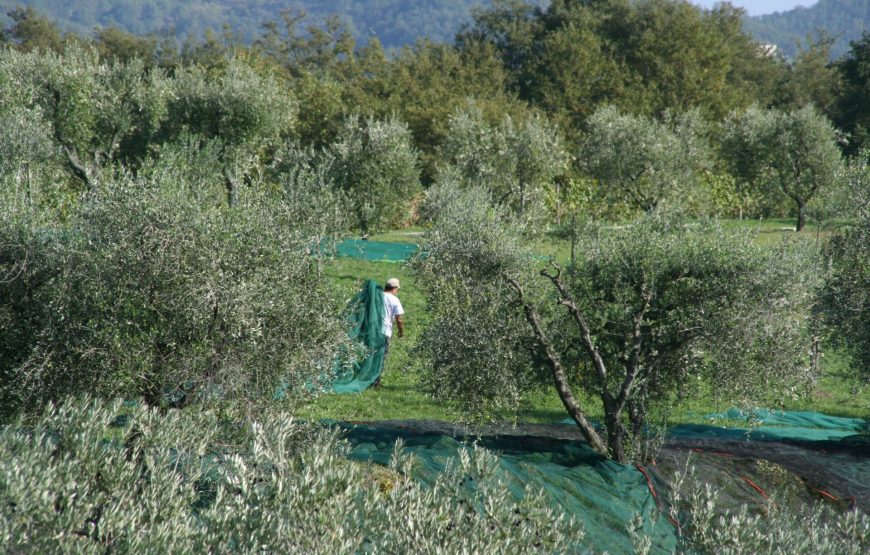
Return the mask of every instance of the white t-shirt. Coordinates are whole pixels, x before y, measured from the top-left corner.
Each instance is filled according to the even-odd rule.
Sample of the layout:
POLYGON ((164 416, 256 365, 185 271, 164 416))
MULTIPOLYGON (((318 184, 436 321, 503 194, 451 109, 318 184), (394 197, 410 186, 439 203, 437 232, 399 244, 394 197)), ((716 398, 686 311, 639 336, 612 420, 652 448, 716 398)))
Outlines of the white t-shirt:
POLYGON ((383 324, 383 332, 388 337, 392 336, 393 325, 394 317, 405 314, 400 300, 396 296, 390 293, 383 292, 385 312, 383 324))

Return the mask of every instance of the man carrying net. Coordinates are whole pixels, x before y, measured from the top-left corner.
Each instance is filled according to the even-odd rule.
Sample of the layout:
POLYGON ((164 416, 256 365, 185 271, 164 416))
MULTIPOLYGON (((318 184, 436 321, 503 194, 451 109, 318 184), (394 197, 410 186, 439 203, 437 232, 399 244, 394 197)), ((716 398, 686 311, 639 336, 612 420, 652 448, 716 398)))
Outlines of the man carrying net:
MULTIPOLYGON (((382 330, 385 337, 384 352, 383 358, 385 362, 390 346, 392 336, 394 321, 397 329, 397 334, 400 339, 404 334, 404 324, 403 320, 404 310, 400 300, 397 295, 401 284, 397 278, 389 278, 386 283, 383 292, 384 316, 382 330)), ((373 384, 376 388, 380 386, 380 375, 373 384)), ((382 365, 381 376, 383 372, 383 367, 382 365)))

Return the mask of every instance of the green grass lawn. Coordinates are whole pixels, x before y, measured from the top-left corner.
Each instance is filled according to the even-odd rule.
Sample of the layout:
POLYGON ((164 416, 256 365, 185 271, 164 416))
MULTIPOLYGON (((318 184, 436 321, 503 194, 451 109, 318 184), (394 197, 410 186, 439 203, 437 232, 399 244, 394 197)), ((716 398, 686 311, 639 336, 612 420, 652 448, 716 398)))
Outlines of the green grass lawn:
MULTIPOLYGON (((402 285, 399 294, 406 312, 405 320, 406 332, 404 339, 394 339, 386 365, 381 387, 356 394, 325 394, 298 409, 295 416, 311 420, 327 419, 358 421, 397 419, 430 419, 456 421, 463 419, 457 408, 431 398, 421 389, 419 363, 415 360, 413 349, 429 320, 425 296, 415 282, 413 275, 404 264, 339 258, 326 271, 328 277, 340 290, 342 302, 346 302, 360 289, 364 279, 373 279, 382 284, 390 277, 400 278, 402 285)), ((870 387, 856 383, 847 376, 848 364, 844 357, 832 351, 823 358, 823 374, 816 387, 807 397, 794 399, 771 398, 766 406, 773 409, 817 411, 832 415, 864 418, 870 415, 870 387)), ((727 410, 731 405, 718 398, 703 384, 695 384, 688 399, 674 406, 669 416, 673 423, 702 421, 703 415, 727 410)), ((565 418, 566 414, 554 390, 549 388, 528 396, 518 414, 503 414, 503 419, 521 422, 555 422, 565 418)), ((730 226, 759 225, 759 241, 763 244, 773 243, 795 232, 784 230, 792 220, 768 220, 760 222, 726 222, 730 226)), ((570 255, 570 246, 567 241, 546 238, 536 241, 542 256, 555 256, 558 260, 567 261, 570 255)), ((418 228, 372 236, 371 240, 415 243, 421 240, 418 228)), ((584 407, 592 418, 602 415, 599 403, 594 399, 582 399, 584 407)), ((798 236, 814 240, 820 234, 817 228, 809 226, 798 236)))

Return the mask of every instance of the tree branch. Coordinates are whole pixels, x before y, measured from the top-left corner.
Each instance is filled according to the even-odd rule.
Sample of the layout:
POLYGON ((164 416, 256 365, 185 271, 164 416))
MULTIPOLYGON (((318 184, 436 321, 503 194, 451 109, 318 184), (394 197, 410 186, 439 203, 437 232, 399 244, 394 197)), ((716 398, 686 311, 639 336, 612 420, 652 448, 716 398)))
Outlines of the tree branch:
POLYGON ((634 327, 632 335, 632 349, 629 368, 624 379, 617 398, 616 407, 616 413, 619 414, 625 405, 632 387, 637 377, 640 370, 640 352, 643 344, 642 329, 645 315, 650 305, 652 297, 652 293, 647 288, 646 283, 644 280, 641 284, 641 293, 643 301, 643 305, 639 312, 634 316, 634 327))
POLYGON ((572 392, 565 373, 558 355, 553 348, 544 331, 538 313, 526 300, 521 286, 515 279, 505 276, 506 281, 517 294, 523 307, 526 319, 532 328, 539 346, 543 349, 547 357, 549 365, 552 371, 557 391, 568 413, 576 423, 584 437, 592 448, 601 454, 608 455, 608 449, 598 433, 594 429, 583 413, 572 392))
POLYGON ((561 272, 561 267, 555 262, 550 263, 556 269, 556 274, 551 274, 545 270, 541 270, 540 274, 549 279, 553 283, 560 295, 560 303, 568 309, 581 332, 581 337, 583 345, 588 354, 592 360, 596 373, 605 395, 610 396, 606 391, 606 387, 608 372, 605 364, 591 336, 590 328, 586 320, 560 278, 561 272))
POLYGON ((64 150, 67 157, 67 161, 71 168, 74 175, 83 181, 89 191, 93 191, 95 189, 95 185, 87 170, 81 161, 75 149, 65 145, 64 150))

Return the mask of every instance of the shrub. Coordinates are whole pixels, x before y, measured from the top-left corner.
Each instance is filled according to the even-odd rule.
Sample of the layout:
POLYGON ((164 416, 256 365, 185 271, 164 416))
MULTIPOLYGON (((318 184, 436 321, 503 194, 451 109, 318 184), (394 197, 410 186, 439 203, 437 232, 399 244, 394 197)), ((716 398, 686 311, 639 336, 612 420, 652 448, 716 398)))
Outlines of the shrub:
POLYGON ((320 280, 318 260, 310 254, 323 232, 298 202, 262 193, 263 186, 247 189, 234 208, 213 207, 208 196, 175 181, 177 171, 150 172, 147 179, 121 178, 88 197, 67 229, 42 229, 12 217, 0 226, 0 255, 11 269, 0 286, 3 299, 0 320, 9 324, 0 330, 3 412, 8 416, 23 407, 35 408, 70 393, 91 392, 98 395, 140 397, 151 403, 162 403, 173 390, 177 402, 196 397, 252 398, 271 395, 280 380, 292 394, 306 395, 310 382, 322 379, 342 336, 340 319, 330 295, 320 280))
POLYGON ((831 239, 827 249, 830 268, 825 286, 821 292, 820 312, 831 331, 830 335, 833 343, 843 348, 854 357, 857 374, 864 379, 870 379, 870 280, 870 170, 865 162, 856 160, 850 169, 847 187, 854 221, 831 239))
POLYGON ((397 449, 386 473, 346 459, 348 447, 331 432, 311 429, 284 416, 247 424, 233 436, 232 447, 216 448, 227 441, 227 423, 208 413, 159 412, 143 405, 133 408, 80 401, 50 407, 35 421, 19 421, 0 430, 0 542, 11 552, 68 553, 410 553, 475 553, 479 552, 560 553, 583 537, 578 527, 544 506, 542 495, 527 490, 519 502, 499 474, 495 456, 481 449, 462 451, 428 487, 411 480, 414 462, 397 449))
MULTIPOLYGON (((807 507, 792 507, 781 503, 776 494, 758 507, 742 506, 735 510, 722 510, 721 494, 698 477, 690 466, 687 472, 678 475, 672 485, 673 498, 669 517, 680 522, 681 541, 680 553, 732 555, 766 553, 776 554, 807 553, 838 555, 858 555, 870 549, 870 517, 856 509, 841 513, 825 506, 807 507)), ((633 534, 638 554, 649 553, 644 547, 649 541, 637 534, 633 534)))

